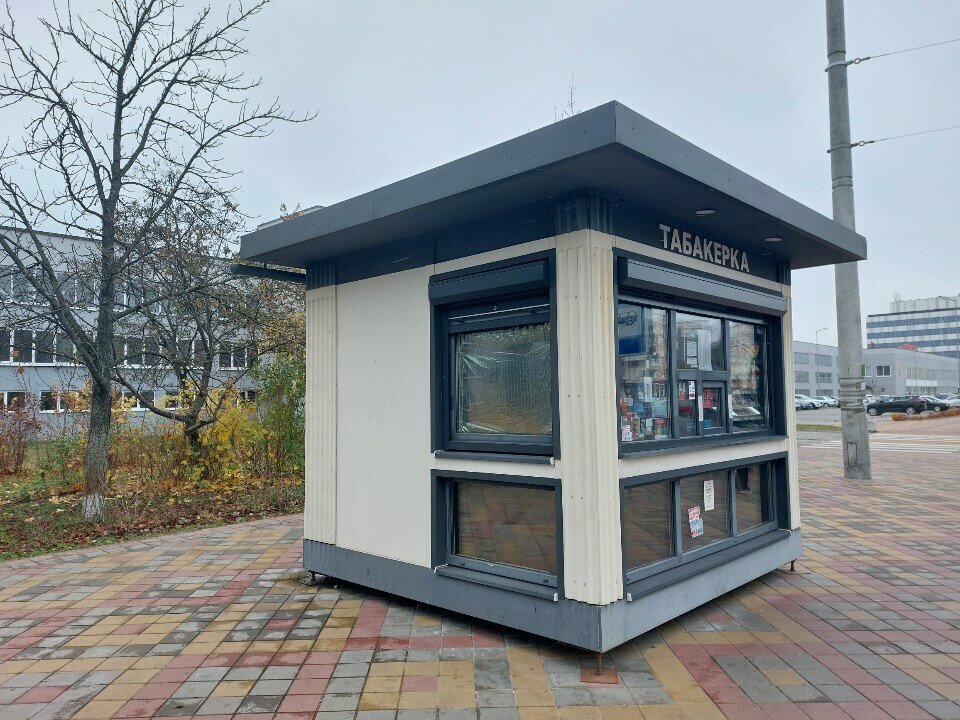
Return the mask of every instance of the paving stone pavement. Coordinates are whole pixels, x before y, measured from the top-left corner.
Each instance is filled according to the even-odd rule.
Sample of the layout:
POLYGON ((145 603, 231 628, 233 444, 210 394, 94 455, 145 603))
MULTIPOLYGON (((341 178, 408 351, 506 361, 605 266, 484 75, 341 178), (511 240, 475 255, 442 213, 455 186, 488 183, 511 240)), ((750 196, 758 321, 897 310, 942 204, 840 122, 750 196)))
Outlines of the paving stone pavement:
POLYGON ((875 457, 875 481, 843 481, 839 452, 800 448, 805 554, 795 574, 778 570, 606 655, 604 661, 619 670, 616 686, 580 683, 579 666, 596 662, 590 654, 352 586, 305 587, 292 578, 301 561, 301 517, 293 516, 0 564, 0 720, 204 717, 289 720, 766 720, 960 720, 960 531, 954 523, 960 512, 960 468, 952 456, 888 452, 875 457))

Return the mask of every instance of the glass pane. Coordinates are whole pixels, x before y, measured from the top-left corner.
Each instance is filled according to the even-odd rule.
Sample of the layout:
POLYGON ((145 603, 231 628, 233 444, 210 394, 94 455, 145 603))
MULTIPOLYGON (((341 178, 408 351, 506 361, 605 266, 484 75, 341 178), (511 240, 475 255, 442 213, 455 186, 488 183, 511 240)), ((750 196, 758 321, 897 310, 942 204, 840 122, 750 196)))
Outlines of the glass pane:
POLYGON ((726 416, 724 411, 725 401, 722 387, 705 385, 702 392, 703 416, 703 432, 718 431, 726 430, 725 421, 726 416))
POLYGON ((13 348, 13 359, 18 362, 23 363, 29 363, 33 362, 33 330, 14 329, 13 348))
POLYGON ((462 333, 456 336, 455 364, 457 384, 456 432, 461 433, 548 436, 552 433, 552 411, 551 398, 552 374, 550 324, 544 323, 491 330, 462 333))
MULTIPOLYGON (((767 352, 767 328, 760 325, 730 321, 729 326, 731 375, 730 379, 731 415, 734 431, 768 428, 770 424, 767 352)), ((797 382, 807 382, 807 372, 795 374, 803 375, 804 379, 796 378, 797 382)))
POLYGON ((35 362, 47 364, 53 363, 55 359, 55 338, 53 330, 36 331, 35 335, 35 362))
POLYGON ((677 339, 677 368, 682 369, 690 369, 707 371, 724 369, 724 359, 722 333, 722 322, 718 319, 682 313, 676 313, 677 339))
POLYGON ((772 492, 771 467, 767 464, 738 468, 734 474, 734 481, 736 496, 737 531, 742 532, 772 520, 771 507, 772 492))
POLYGON ((630 569, 650 564, 671 557, 673 552, 672 482, 660 482, 627 488, 624 493, 624 558, 625 566, 630 569))
POLYGON ((456 482, 455 555, 540 571, 553 574, 557 573, 556 524, 555 492, 551 489, 514 486, 496 483, 456 482))
POLYGON ((4 328, 0 328, 0 362, 5 362, 10 361, 11 357, 10 353, 11 349, 11 330, 4 328))
POLYGON ((680 514, 682 545, 683 553, 714 543, 730 536, 729 525, 729 504, 727 474, 725 470, 720 472, 706 473, 686 478, 680 480, 681 509, 680 514))
POLYGON ((56 348, 56 362, 61 363, 71 363, 75 360, 73 349, 73 344, 69 337, 62 333, 57 333, 56 348))
POLYGON ((671 414, 668 377, 667 314, 665 310, 621 303, 618 308, 618 360, 621 385, 618 392, 620 438, 623 442, 670 439, 671 414))
POLYGON ((678 382, 678 412, 679 416, 678 437, 693 437, 697 435, 698 414, 695 381, 687 381, 683 380, 678 382))

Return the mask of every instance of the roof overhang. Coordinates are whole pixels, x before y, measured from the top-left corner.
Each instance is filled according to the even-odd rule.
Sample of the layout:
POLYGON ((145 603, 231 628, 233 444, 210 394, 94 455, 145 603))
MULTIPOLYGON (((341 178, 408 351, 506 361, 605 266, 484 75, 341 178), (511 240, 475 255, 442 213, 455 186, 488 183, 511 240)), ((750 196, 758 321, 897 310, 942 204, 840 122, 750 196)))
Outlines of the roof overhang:
POLYGON ((476 153, 350 199, 243 235, 240 253, 242 259, 301 268, 376 249, 409 238, 416 238, 464 223, 501 215, 515 209, 591 190, 631 206, 649 216, 787 263, 795 269, 866 259, 866 241, 861 235, 797 202, 618 103, 614 101, 476 153), (717 211, 708 217, 698 217, 696 211, 705 207, 717 211), (765 242, 768 237, 782 237, 782 242, 765 242))

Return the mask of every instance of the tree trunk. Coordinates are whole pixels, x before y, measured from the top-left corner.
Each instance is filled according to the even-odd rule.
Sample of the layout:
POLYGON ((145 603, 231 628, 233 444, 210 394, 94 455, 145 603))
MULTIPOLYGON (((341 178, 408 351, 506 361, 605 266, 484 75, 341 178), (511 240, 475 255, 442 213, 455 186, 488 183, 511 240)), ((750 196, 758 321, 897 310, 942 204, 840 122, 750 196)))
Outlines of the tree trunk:
POLYGON ((107 487, 107 480, 109 441, 112 411, 112 400, 109 383, 105 386, 94 381, 92 390, 89 427, 85 455, 85 476, 83 500, 83 511, 84 519, 92 521, 100 521, 103 517, 105 495, 107 487))
POLYGON ((185 426, 184 434, 188 444, 192 458, 196 461, 200 460, 202 456, 202 443, 200 433, 200 429, 192 422, 189 426, 185 426))

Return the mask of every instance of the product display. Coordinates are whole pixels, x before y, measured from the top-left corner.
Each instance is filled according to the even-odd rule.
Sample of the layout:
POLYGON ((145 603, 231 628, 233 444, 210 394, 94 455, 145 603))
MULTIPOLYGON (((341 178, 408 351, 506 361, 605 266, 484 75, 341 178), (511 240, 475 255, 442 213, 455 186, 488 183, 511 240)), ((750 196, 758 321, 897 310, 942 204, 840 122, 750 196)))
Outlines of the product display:
POLYGON ((618 326, 620 385, 618 395, 620 438, 622 442, 665 439, 670 439, 670 403, 668 383, 667 313, 663 310, 625 303, 620 305, 618 313, 618 326))

